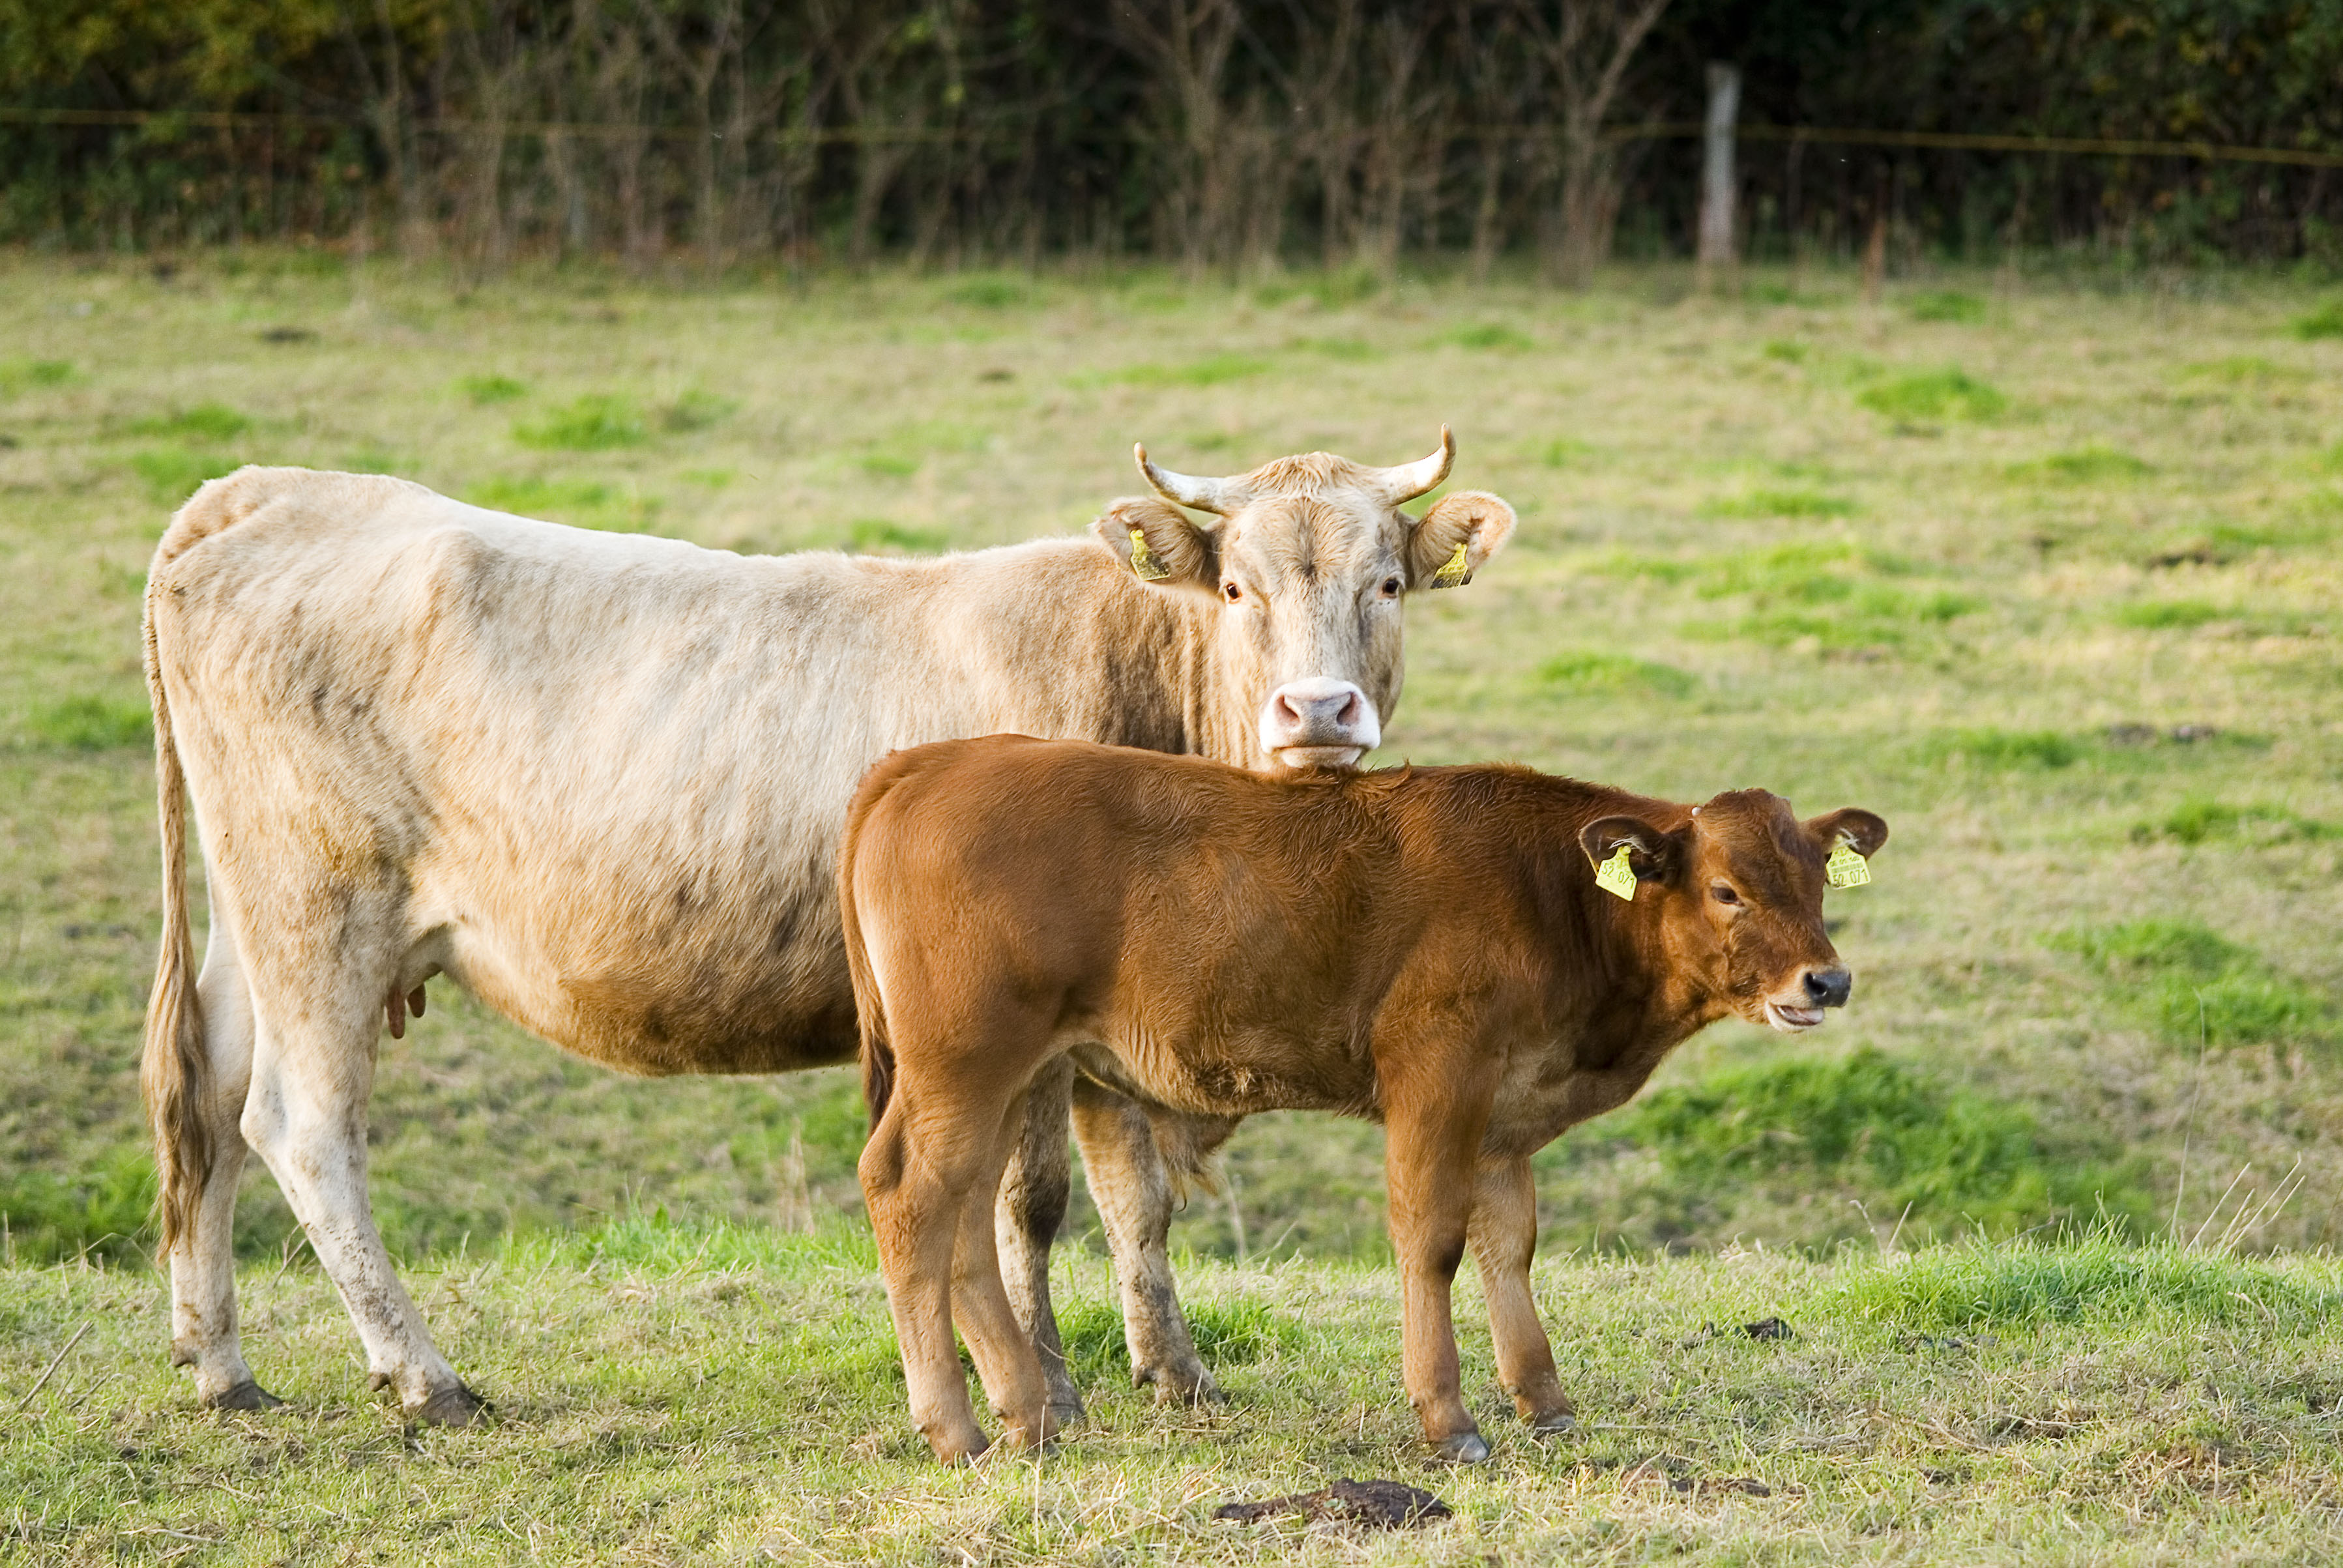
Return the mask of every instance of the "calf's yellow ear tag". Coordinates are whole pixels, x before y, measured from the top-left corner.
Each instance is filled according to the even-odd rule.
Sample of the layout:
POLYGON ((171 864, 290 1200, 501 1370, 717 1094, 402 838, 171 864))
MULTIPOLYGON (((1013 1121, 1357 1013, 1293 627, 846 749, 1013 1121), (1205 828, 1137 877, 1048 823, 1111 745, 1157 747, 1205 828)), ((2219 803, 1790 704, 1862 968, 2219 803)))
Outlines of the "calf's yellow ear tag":
POLYGON ((1596 885, 1627 901, 1633 901, 1638 880, 1630 864, 1631 845, 1622 844, 1612 857, 1599 864, 1596 870, 1596 885))
POLYGON ((1460 541, 1452 555, 1432 578, 1428 588, 1434 589, 1451 588, 1463 585, 1470 579, 1466 563, 1469 541, 1460 541))
POLYGON ((1134 526, 1128 530, 1132 548, 1131 564, 1135 576, 1144 581, 1159 581, 1168 578, 1171 574, 1169 568, 1151 550, 1142 529, 1134 526))
POLYGON ((1841 841, 1825 861, 1826 879, 1830 887, 1842 889, 1867 885, 1873 880, 1865 857, 1854 850, 1850 844, 1841 841))

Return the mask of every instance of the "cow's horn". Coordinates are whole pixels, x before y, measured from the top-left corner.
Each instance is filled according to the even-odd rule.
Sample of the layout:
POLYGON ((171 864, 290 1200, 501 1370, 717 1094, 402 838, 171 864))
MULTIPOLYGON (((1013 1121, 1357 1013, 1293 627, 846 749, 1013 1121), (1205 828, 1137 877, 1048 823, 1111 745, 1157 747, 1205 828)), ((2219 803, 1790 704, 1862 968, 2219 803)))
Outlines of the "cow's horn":
POLYGON ((1134 454, 1140 471, 1159 496, 1180 506, 1225 515, 1235 508, 1228 481, 1221 478, 1198 477, 1176 473, 1155 466, 1148 457, 1143 444, 1134 444, 1134 454))
POLYGON ((1388 489, 1388 498, 1395 506, 1424 495, 1444 481, 1453 464, 1455 449, 1450 428, 1443 424, 1439 448, 1436 452, 1416 462, 1377 470, 1377 477, 1388 489))

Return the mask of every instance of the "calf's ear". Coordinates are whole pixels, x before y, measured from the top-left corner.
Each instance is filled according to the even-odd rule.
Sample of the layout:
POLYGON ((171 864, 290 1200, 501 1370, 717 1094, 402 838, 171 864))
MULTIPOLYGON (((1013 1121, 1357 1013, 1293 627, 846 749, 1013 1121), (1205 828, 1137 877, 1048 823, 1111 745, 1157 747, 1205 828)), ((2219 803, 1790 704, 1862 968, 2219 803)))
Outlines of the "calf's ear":
POLYGON ((1827 853, 1843 842, 1867 859, 1885 843, 1890 831, 1885 820, 1871 812, 1857 809, 1845 809, 1808 819, 1804 828, 1827 853))
POLYGON ((1584 854, 1598 867, 1624 845, 1630 849, 1629 865, 1639 880, 1672 881, 1684 859, 1683 834, 1665 832, 1635 817, 1614 816, 1596 820, 1580 830, 1579 840, 1584 854))
POLYGON ((1091 526, 1092 533, 1125 568, 1151 587, 1167 589, 1193 589, 1218 594, 1217 548, 1213 537, 1195 525, 1179 508, 1154 498, 1125 498, 1114 500, 1091 526))
POLYGON ((1491 493, 1470 491, 1451 495, 1433 506, 1413 528, 1406 551, 1411 588, 1456 588, 1469 582, 1476 570, 1506 545, 1516 525, 1515 514, 1508 503, 1491 493))

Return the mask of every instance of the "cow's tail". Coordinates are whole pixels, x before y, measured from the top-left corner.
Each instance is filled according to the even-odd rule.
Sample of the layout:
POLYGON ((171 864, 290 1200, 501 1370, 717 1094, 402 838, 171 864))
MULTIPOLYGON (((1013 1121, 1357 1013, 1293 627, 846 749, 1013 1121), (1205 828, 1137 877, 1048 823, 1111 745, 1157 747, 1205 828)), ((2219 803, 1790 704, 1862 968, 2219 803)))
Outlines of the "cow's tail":
POLYGON ((276 489, 277 474, 248 468, 204 485, 176 514, 156 551, 146 592, 143 622, 143 663, 152 708, 162 869, 162 933, 156 976, 146 1013, 141 1075, 143 1097, 156 1140, 160 1257, 166 1258, 179 1240, 191 1234, 216 1157, 207 1110, 213 1089, 188 913, 186 782, 174 730, 158 640, 158 615, 168 565, 187 549, 252 515, 276 489))
POLYGON ((863 821, 878 795, 867 780, 850 806, 848 823, 840 850, 838 896, 848 963, 856 1006, 863 1091, 871 1132, 876 1131, 891 1098, 895 1076, 895 1057, 887 1034, 884 1000, 872 971, 853 893, 853 870, 863 821))

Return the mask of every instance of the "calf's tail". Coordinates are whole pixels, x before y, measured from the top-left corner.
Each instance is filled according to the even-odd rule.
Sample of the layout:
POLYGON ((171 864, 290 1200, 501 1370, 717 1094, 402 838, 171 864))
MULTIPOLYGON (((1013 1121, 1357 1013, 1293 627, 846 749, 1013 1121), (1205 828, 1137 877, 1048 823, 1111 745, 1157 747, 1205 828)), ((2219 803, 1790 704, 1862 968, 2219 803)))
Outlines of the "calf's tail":
POLYGON ((870 1130, 875 1131, 891 1098, 895 1076, 895 1057, 887 1036, 884 1000, 872 970, 857 910, 852 880, 861 827, 877 795, 867 784, 852 801, 840 853, 838 895, 847 958, 856 1005, 863 1091, 870 1130))

